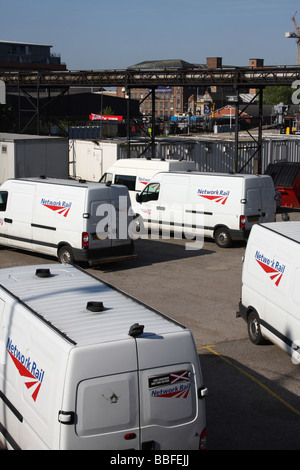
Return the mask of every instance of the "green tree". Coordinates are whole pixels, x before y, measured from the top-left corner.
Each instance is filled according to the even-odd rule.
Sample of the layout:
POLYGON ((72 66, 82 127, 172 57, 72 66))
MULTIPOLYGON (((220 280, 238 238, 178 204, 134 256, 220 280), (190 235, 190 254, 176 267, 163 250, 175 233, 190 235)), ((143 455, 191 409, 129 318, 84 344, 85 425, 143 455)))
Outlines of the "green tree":
POLYGON ((292 104, 291 98, 292 94, 295 91, 289 86, 267 86, 263 91, 263 103, 267 105, 274 105, 278 104, 282 102, 286 105, 292 104))
POLYGON ((102 115, 114 115, 114 111, 112 110, 111 106, 106 106, 102 111, 102 115))

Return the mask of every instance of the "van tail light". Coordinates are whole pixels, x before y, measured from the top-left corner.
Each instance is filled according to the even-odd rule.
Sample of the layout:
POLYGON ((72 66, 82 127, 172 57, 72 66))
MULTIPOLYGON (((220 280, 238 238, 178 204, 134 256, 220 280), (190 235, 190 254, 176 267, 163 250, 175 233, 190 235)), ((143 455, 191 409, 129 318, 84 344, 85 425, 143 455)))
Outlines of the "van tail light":
POLYGON ((201 433, 199 443, 199 450, 206 450, 207 448, 207 433, 206 428, 204 428, 201 433))
POLYGON ((89 244, 89 237, 88 233, 84 232, 82 234, 82 248, 88 248, 89 244))
POLYGON ((131 440, 136 438, 136 436, 137 438, 136 433, 132 432, 134 433, 127 433, 124 435, 124 439, 127 440, 131 440))
POLYGON ((240 229, 245 229, 246 223, 246 216, 242 215, 240 217, 240 229))

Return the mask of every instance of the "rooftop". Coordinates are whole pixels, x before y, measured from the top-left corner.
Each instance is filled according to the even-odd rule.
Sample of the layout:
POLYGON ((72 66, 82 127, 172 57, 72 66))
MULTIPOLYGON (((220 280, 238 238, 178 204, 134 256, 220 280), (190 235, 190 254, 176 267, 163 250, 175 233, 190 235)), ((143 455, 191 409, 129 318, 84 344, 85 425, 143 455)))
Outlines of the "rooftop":
POLYGON ((23 303, 44 322, 74 343, 80 345, 86 345, 103 342, 129 339, 128 333, 131 326, 136 323, 144 326, 144 337, 163 335, 181 330, 182 326, 150 308, 124 293, 114 288, 95 277, 79 269, 69 265, 52 264, 37 266, 26 266, 15 268, 7 268, 0 270, 0 284, 16 298, 23 303), (103 311, 91 311, 87 309, 87 302, 103 302, 103 311), (35 275, 37 269, 50 270, 50 277, 40 278, 35 275))

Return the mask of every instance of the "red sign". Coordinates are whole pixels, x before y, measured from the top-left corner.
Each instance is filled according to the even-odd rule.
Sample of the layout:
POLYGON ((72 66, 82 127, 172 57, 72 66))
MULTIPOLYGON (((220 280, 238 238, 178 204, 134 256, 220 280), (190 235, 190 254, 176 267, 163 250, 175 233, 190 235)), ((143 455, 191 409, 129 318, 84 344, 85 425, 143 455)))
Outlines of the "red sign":
POLYGON ((92 114, 94 113, 90 114, 89 119, 93 121, 95 120, 110 121, 121 121, 123 120, 123 116, 104 115, 102 115, 92 114))

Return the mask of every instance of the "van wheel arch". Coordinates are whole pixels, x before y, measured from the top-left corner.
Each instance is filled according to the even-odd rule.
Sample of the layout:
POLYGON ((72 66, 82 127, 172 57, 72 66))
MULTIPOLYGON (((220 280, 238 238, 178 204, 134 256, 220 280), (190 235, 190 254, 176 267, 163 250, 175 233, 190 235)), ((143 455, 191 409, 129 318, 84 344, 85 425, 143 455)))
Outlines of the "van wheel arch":
POLYGON ((214 238, 215 242, 218 246, 222 248, 226 248, 230 247, 232 243, 232 239, 230 231, 228 227, 226 226, 216 226, 214 229, 214 238))
POLYGON ((65 243, 61 243, 58 247, 57 254, 58 259, 61 264, 73 264, 74 260, 74 256, 73 253, 72 248, 69 244, 65 243))
POLYGON ((260 325, 260 318, 257 312, 254 308, 250 308, 247 313, 246 319, 247 321, 247 329, 249 338, 252 343, 256 345, 263 345, 267 343, 267 342, 266 338, 262 335, 260 325))

